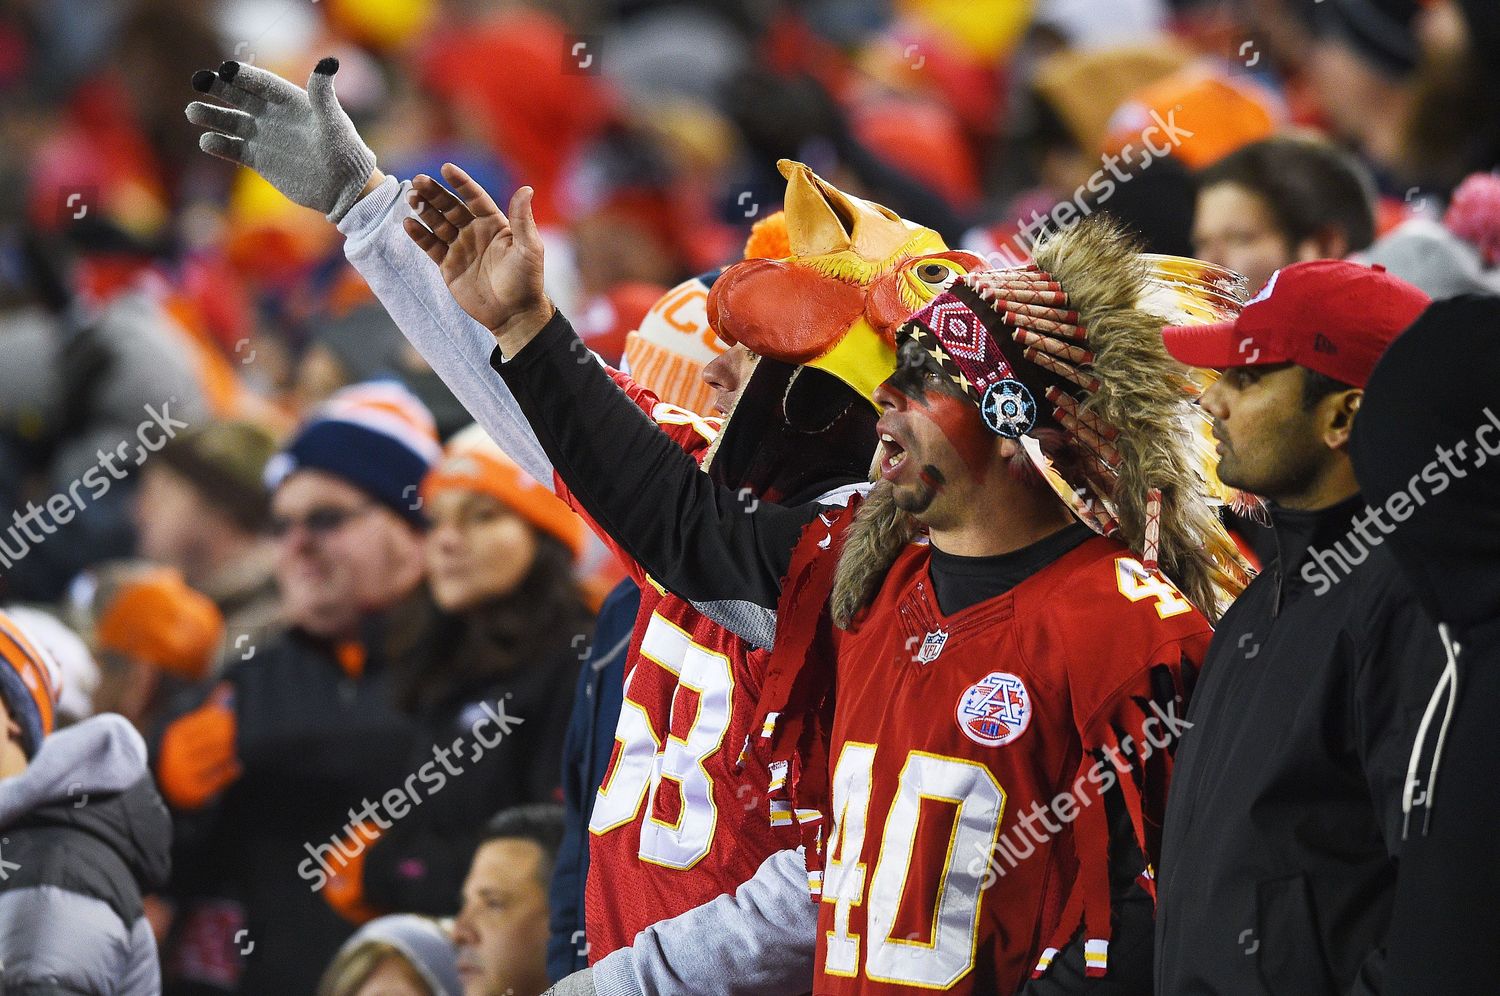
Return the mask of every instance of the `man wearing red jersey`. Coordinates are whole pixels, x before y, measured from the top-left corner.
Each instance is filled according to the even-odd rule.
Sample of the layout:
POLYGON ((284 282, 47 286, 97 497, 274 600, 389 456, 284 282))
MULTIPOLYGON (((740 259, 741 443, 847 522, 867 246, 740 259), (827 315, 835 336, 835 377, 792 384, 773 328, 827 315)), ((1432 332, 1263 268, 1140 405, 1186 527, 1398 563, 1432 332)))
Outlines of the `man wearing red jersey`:
POLYGON ((1215 612, 1218 566, 1194 555, 1195 535, 1210 539, 1187 460, 1174 461, 1173 373, 1150 342, 1153 319, 1140 311, 1102 306, 1100 286, 1130 284, 1119 235, 1099 226, 1081 226, 1037 250, 1044 270, 970 274, 911 319, 898 333, 899 368, 875 393, 881 409, 878 482, 858 511, 842 510, 807 529, 793 557, 782 598, 777 643, 762 700, 766 723, 759 753, 774 759, 808 846, 810 886, 821 894, 814 993, 895 993, 917 988, 966 993, 1012 993, 1049 970, 1060 947, 1083 938, 1085 977, 1105 977, 1112 962, 1124 962, 1123 991, 1142 991, 1129 966, 1141 951, 1111 952, 1111 854, 1127 842, 1111 834, 1111 805, 1132 824, 1143 877, 1149 880, 1184 697, 1211 635, 1194 602, 1215 612), (1043 475, 1092 477, 1106 464, 1118 473, 1107 503, 1134 544, 1099 536, 1075 521, 1043 475), (1154 569, 1158 559, 1182 582, 1188 598, 1154 569), (1055 417, 1044 416, 1036 398, 1053 400, 1055 417))

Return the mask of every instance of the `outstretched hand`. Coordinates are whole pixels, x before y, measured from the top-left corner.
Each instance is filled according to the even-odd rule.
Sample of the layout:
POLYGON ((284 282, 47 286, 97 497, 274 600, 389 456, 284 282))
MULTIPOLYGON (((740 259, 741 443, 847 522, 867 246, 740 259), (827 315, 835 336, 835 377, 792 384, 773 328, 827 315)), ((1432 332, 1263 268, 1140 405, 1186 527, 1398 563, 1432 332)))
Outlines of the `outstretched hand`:
POLYGON ((450 163, 442 167, 443 178, 453 187, 453 193, 426 174, 413 178, 411 201, 417 217, 404 220, 405 231, 437 265, 448 288, 463 309, 494 334, 504 354, 510 357, 522 347, 551 319, 553 308, 543 289, 543 243, 532 213, 533 189, 523 185, 512 197, 508 218, 484 189, 460 168, 450 163))
POLYGON ((251 167, 291 201, 323 212, 331 221, 338 222, 367 189, 377 173, 375 155, 364 143, 335 96, 333 79, 339 68, 338 60, 328 56, 317 63, 305 90, 265 69, 226 61, 216 73, 202 69, 191 78, 194 88, 223 102, 228 107, 197 101, 186 106, 187 119, 209 130, 200 137, 200 148, 212 155, 251 167))

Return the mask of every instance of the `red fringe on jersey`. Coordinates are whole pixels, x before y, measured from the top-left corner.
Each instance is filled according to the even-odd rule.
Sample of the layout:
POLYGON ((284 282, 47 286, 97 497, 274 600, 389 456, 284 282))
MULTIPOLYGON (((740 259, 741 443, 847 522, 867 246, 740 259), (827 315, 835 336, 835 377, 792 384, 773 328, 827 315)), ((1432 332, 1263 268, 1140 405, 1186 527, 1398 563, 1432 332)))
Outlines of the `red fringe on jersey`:
POLYGON ((829 824, 831 805, 828 764, 831 705, 829 696, 836 674, 836 651, 828 602, 848 526, 861 502, 856 495, 846 508, 827 512, 806 526, 793 553, 779 601, 777 636, 760 695, 759 708, 747 752, 755 763, 763 763, 774 771, 786 768, 781 785, 773 774, 770 811, 796 818, 801 828, 811 895, 816 899, 821 895, 823 828, 829 824))
MULTIPOLYGON (((1072 786, 1097 784, 1088 774, 1096 769, 1113 771, 1139 847, 1147 863, 1138 879, 1151 897, 1155 899, 1155 866, 1159 857, 1160 833, 1175 751, 1175 730, 1167 720, 1185 715, 1187 682, 1194 663, 1183 660, 1157 662, 1137 684, 1117 692, 1114 709, 1092 729, 1081 731, 1085 749, 1072 786), (1165 744, 1159 748, 1147 734, 1145 725, 1154 718, 1168 730, 1165 744)), ((1096 798, 1081 810, 1072 830, 1078 869, 1065 905, 1032 974, 1033 979, 1044 975, 1056 954, 1083 928, 1086 975, 1099 978, 1107 974, 1107 952, 1111 934, 1111 899, 1109 869, 1109 824, 1103 798, 1096 798)))

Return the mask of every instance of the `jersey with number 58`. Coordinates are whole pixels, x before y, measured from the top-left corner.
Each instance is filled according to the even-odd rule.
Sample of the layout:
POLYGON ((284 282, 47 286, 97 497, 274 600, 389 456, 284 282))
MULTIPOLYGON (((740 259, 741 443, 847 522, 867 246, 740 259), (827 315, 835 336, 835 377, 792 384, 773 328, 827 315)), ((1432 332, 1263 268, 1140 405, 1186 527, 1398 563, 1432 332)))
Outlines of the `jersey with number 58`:
POLYGON ((926 989, 960 993, 1012 993, 1083 928, 1089 975, 1105 973, 1110 925, 1109 832, 1103 795, 1117 791, 1129 810, 1143 855, 1155 854, 1172 748, 1184 725, 1184 673, 1193 674, 1211 639, 1208 623, 1160 574, 1147 570, 1117 541, 1093 537, 1005 593, 946 616, 939 610, 928 569, 930 548, 913 545, 898 557, 875 600, 837 640, 837 702, 829 737, 830 802, 821 803, 828 829, 821 872, 810 863, 811 881, 821 881, 816 994, 882 994, 926 989))
MULTIPOLYGON (((612 754, 590 818, 590 864, 585 900, 590 962, 632 943, 637 932, 737 888, 774 852, 798 845, 796 830, 767 825, 767 777, 763 766, 737 765, 752 722, 768 652, 758 650, 652 580, 604 530, 595 531, 614 548, 641 589, 641 603, 625 669, 624 695, 612 754)), ((661 402, 623 374, 613 374, 619 386, 685 451, 701 460, 721 423, 661 402)), ((559 477, 555 483, 557 493, 588 518, 559 477)))

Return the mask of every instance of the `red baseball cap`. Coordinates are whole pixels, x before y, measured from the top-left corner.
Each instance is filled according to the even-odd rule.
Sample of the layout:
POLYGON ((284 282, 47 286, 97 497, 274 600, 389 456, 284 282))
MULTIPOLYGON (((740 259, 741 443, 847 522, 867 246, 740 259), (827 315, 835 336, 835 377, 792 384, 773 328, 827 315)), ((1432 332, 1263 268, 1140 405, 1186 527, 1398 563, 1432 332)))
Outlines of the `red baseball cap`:
POLYGON ((1386 346, 1407 328, 1430 303, 1430 297, 1416 287, 1386 272, 1382 265, 1367 266, 1339 260, 1320 260, 1291 264, 1276 271, 1233 321, 1194 326, 1170 326, 1163 329, 1164 346, 1173 357, 1190 366, 1220 369, 1245 366, 1293 363, 1362 389, 1386 346))

